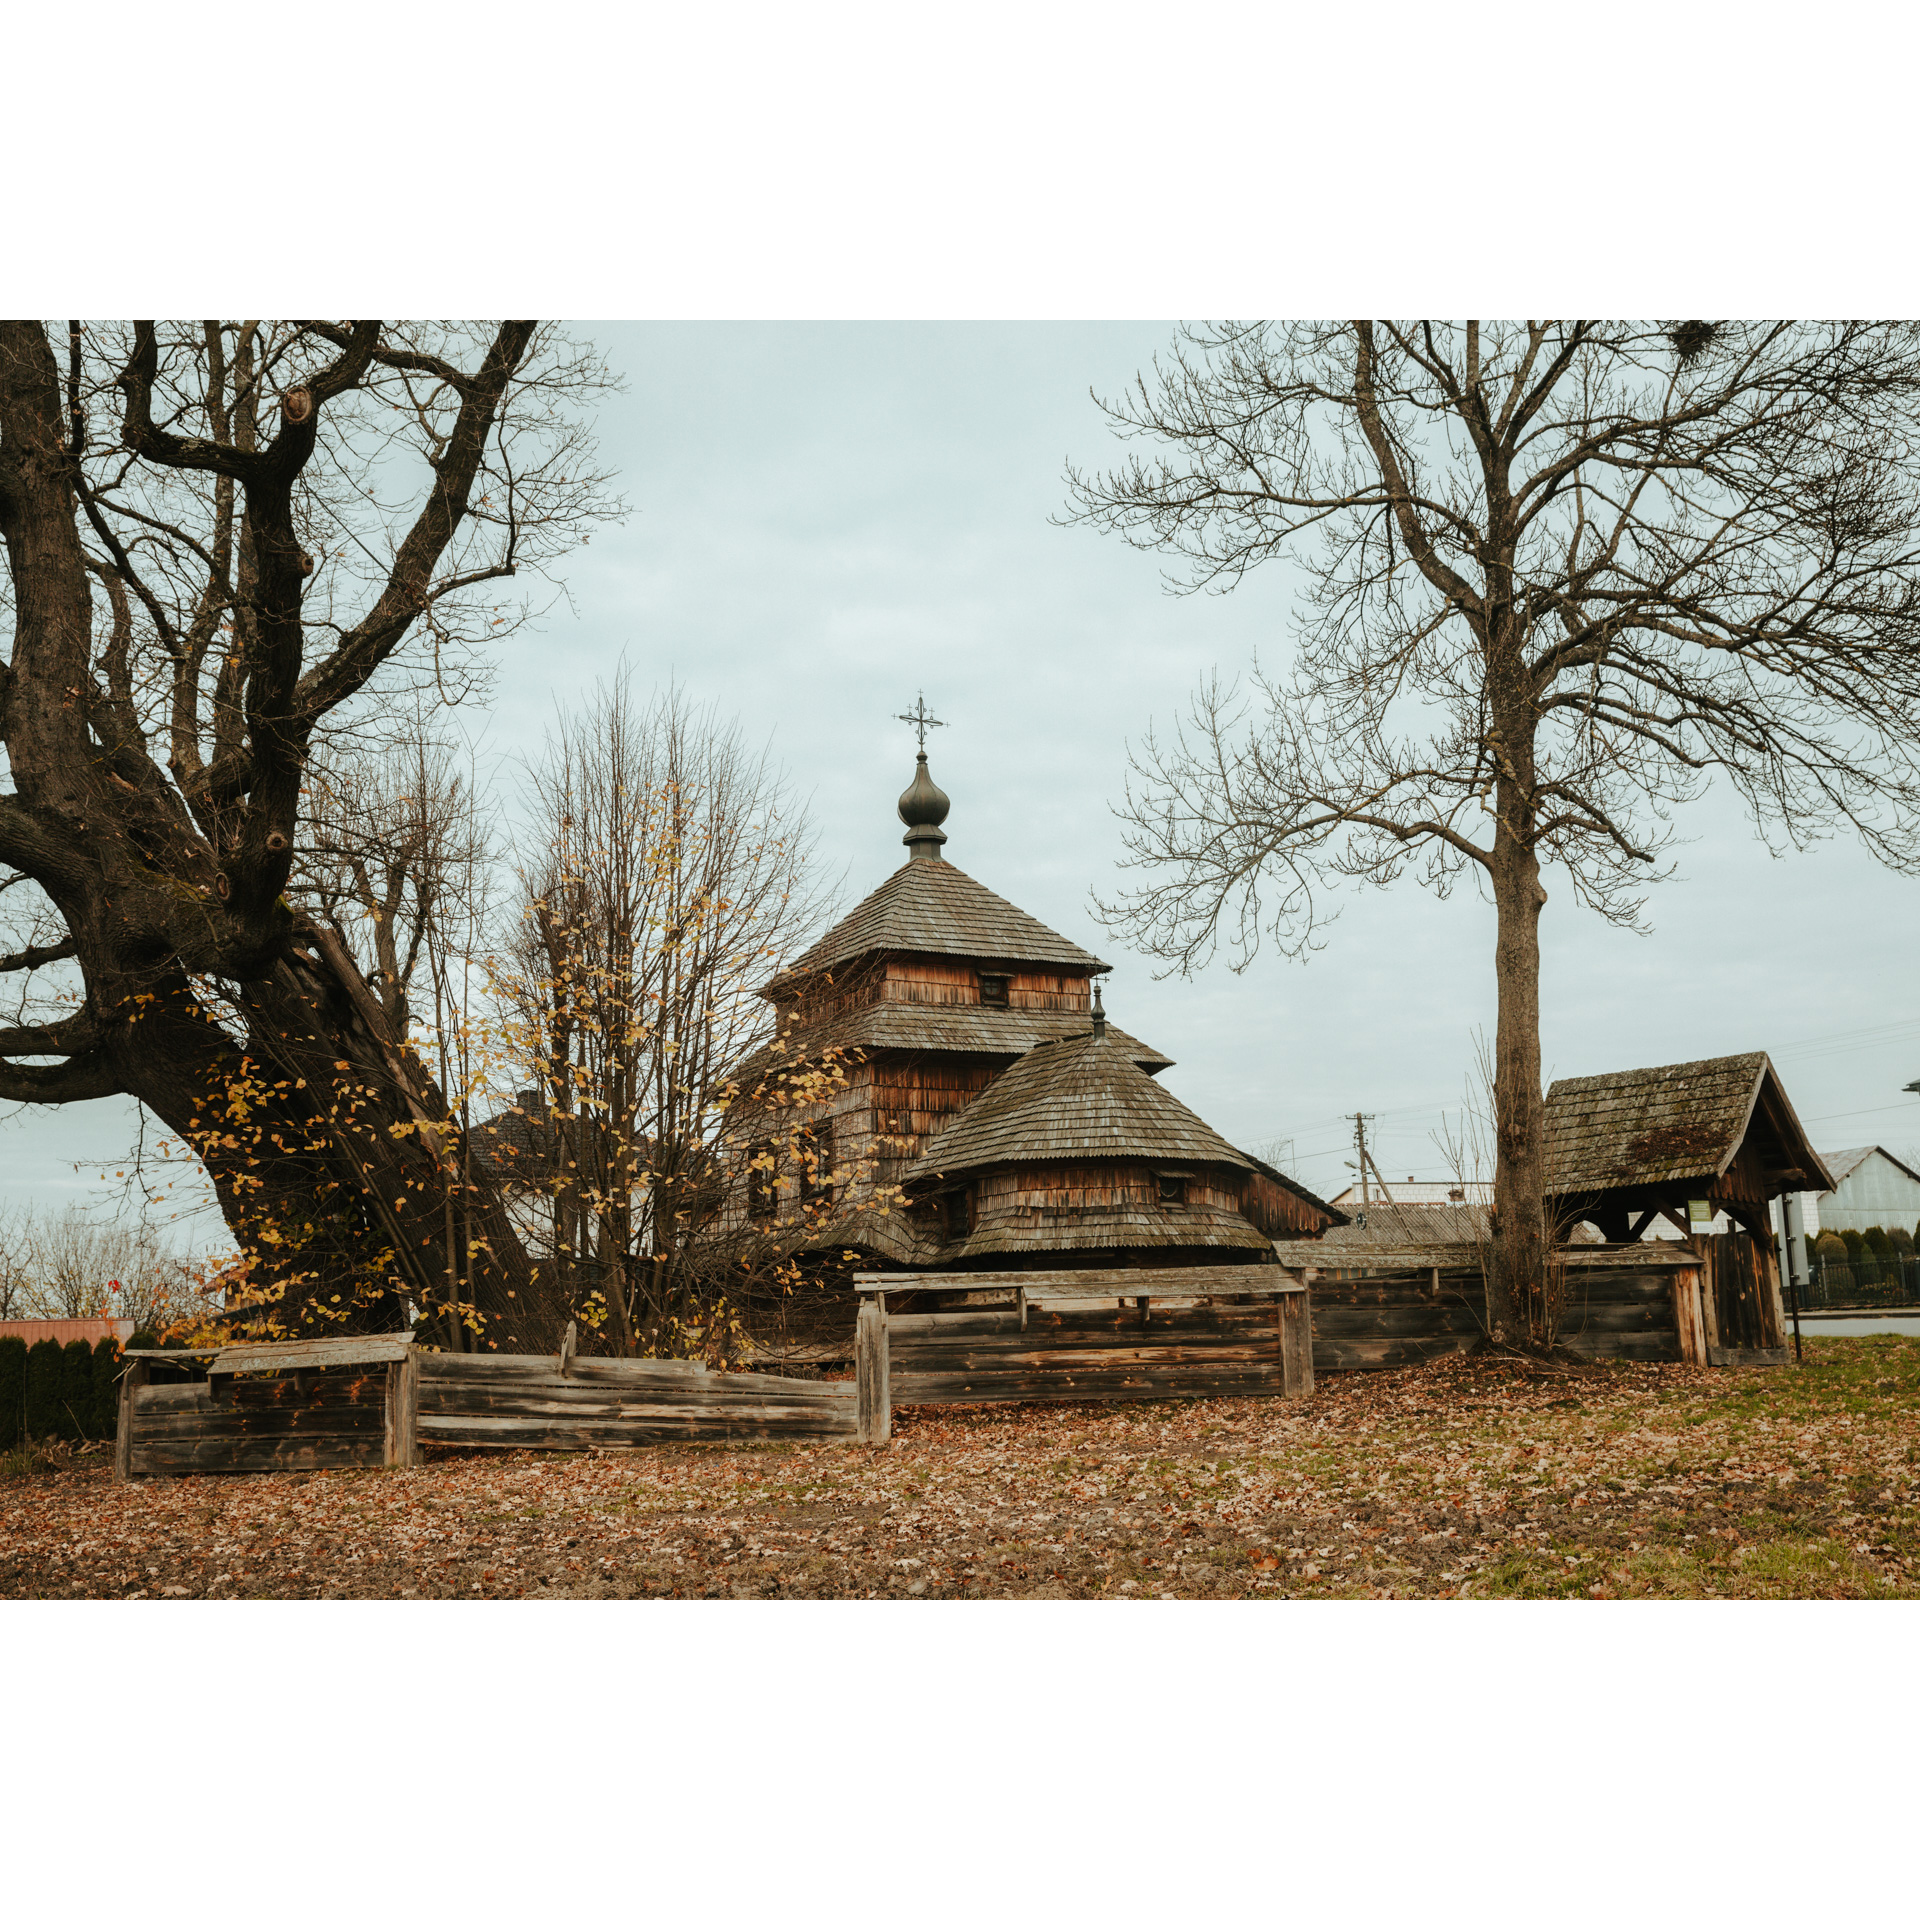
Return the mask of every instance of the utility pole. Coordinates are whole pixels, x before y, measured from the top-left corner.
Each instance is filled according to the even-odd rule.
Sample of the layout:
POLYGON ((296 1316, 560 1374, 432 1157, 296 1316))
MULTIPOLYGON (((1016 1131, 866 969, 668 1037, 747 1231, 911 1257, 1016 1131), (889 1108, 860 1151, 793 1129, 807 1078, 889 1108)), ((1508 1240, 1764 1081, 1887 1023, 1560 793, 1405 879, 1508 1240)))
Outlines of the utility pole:
MULTIPOLYGON (((1372 1166, 1371 1157, 1367 1149, 1365 1128, 1368 1116, 1357 1111, 1352 1117, 1355 1127, 1356 1158, 1360 1177, 1363 1208, 1370 1205, 1369 1170, 1376 1178, 1380 1178, 1377 1168, 1372 1166)), ((1385 1181, 1381 1178, 1384 1199, 1385 1181)))

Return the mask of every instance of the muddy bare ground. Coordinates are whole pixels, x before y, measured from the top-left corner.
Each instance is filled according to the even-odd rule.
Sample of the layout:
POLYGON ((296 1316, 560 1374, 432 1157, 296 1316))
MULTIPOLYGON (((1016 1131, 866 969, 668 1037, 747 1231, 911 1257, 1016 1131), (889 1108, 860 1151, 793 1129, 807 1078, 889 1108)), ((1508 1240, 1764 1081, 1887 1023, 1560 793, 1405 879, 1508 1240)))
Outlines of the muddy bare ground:
POLYGON ((1307 1403, 1254 1400, 906 1413, 885 1452, 820 1445, 678 1447, 585 1455, 436 1452, 422 1471, 191 1478, 114 1487, 100 1451, 0 1476, 0 1598, 1053 1597, 1903 1596, 1920 1592, 1920 1340, 1812 1341, 1803 1368, 1699 1371, 1623 1363, 1552 1372, 1470 1357, 1385 1374, 1329 1376, 1307 1403))

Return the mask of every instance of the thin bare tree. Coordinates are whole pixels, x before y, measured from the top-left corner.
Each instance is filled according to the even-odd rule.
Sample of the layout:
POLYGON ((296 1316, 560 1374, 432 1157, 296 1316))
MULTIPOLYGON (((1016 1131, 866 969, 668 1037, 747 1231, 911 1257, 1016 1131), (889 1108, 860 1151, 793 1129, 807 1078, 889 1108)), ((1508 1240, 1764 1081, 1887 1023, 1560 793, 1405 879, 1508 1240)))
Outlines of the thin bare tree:
POLYGON ((522 1101, 516 1137, 545 1217, 536 1241, 580 1311, 617 1351, 688 1352, 721 1339, 741 1261, 767 1238, 756 1225, 728 1232, 725 1201, 745 1177, 722 1143, 731 1068, 768 1030, 771 1012, 757 992, 816 926, 822 904, 812 862, 812 830, 778 766, 677 689, 642 702, 624 672, 554 731, 528 782, 521 924, 497 975, 532 1101, 522 1101))
POLYGON ((1920 854, 1920 468, 1920 339, 1911 323, 1413 322, 1199 327, 1105 411, 1117 435, 1150 445, 1108 473, 1069 471, 1073 519, 1179 559, 1179 588, 1226 590, 1283 553, 1303 575, 1292 662, 1254 675, 1250 698, 1210 680, 1173 736, 1143 743, 1122 810, 1136 885, 1105 906, 1111 925, 1179 970, 1202 965, 1224 940, 1237 968, 1268 938, 1295 955, 1316 944, 1324 888, 1345 878, 1385 885, 1410 871, 1442 894, 1469 875, 1496 907, 1495 1172, 1497 1239, 1489 1315, 1499 1339, 1551 1337, 1539 1036, 1539 921, 1547 864, 1562 868, 1577 898, 1618 924, 1640 925, 1646 882, 1664 876, 1674 810, 1723 778, 1776 847, 1849 826, 1886 863, 1911 872, 1920 854))
MULTIPOLYGON (((445 1145, 445 1105, 335 929, 289 903, 303 788, 316 753, 412 691, 457 700, 485 681, 488 643, 510 635, 530 612, 526 584, 554 572, 615 506, 579 406, 611 383, 598 358, 549 326, 314 321, 0 325, 0 526, 9 559, 0 724, 11 788, 0 790, 0 887, 17 881, 59 930, 0 959, 42 984, 0 1036, 0 1099, 45 1104, 131 1094, 197 1150, 263 1295, 277 1295, 283 1323, 394 1324, 403 1293, 423 1290, 447 1264, 445 1190, 459 1175, 445 1145)), ((500 1339, 546 1337, 525 1254, 496 1208, 481 1224, 477 1290, 500 1339)))

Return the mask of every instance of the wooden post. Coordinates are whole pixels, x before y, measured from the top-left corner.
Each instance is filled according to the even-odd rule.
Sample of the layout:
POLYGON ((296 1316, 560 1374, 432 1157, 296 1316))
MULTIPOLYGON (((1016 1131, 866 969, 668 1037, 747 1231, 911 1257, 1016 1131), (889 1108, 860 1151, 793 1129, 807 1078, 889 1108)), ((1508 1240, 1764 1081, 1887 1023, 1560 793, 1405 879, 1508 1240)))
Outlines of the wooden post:
POLYGON ((857 1438, 866 1445, 886 1445, 890 1438, 890 1344, 886 1310, 882 1299, 870 1298, 860 1304, 856 1327, 857 1438))
POLYGON ((411 1469, 419 1466, 418 1424, 418 1390, 420 1359, 417 1351, 387 1365, 387 1384, 384 1465, 400 1469, 411 1469))
POLYGON ((562 1378, 568 1377, 575 1353, 577 1338, 577 1322, 570 1320, 565 1331, 559 1354, 558 1369, 562 1378))
POLYGON ((1279 1338, 1283 1393, 1285 1397, 1307 1397, 1314 1391, 1314 1377, 1310 1294, 1304 1291, 1281 1296, 1279 1304, 1279 1338))
POLYGON ((114 1460, 114 1481, 125 1484, 132 1476, 131 1460, 134 1425, 134 1397, 137 1389, 148 1384, 150 1370, 148 1361, 139 1360, 126 1363, 121 1375, 114 1460))

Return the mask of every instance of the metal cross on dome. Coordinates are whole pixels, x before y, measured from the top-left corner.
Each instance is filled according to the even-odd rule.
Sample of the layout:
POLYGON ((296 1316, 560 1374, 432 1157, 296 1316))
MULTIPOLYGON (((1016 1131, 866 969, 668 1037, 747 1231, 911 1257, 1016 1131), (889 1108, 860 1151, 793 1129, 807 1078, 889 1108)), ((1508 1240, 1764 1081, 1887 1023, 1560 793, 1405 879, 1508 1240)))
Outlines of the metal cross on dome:
POLYGON ((917 695, 916 709, 894 716, 916 728, 919 746, 924 752, 927 729, 931 727, 943 727, 950 723, 936 720, 926 708, 923 692, 917 695))

